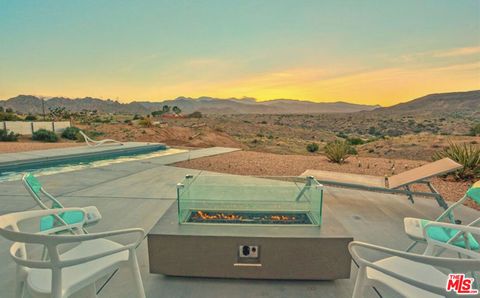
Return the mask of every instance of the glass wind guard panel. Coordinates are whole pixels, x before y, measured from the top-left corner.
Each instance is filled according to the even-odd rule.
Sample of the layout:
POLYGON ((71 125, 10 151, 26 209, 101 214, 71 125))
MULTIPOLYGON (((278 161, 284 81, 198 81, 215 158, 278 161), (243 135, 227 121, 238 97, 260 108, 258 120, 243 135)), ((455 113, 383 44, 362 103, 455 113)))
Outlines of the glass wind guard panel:
POLYGON ((322 217, 323 187, 314 178, 284 177, 273 177, 263 178, 247 176, 227 175, 206 175, 200 174, 196 176, 187 176, 177 187, 178 218, 180 224, 238 224, 313 225, 320 226, 322 217))

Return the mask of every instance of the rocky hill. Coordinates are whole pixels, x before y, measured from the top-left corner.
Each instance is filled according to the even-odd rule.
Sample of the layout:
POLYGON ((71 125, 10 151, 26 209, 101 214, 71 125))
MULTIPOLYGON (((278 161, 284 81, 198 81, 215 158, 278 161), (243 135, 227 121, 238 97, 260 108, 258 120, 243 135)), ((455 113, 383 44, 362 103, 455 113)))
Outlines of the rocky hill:
POLYGON ((458 113, 480 113, 480 90, 473 91, 431 94, 407 102, 398 104, 390 107, 376 109, 374 112, 387 113, 416 114, 435 113, 447 114, 458 113))

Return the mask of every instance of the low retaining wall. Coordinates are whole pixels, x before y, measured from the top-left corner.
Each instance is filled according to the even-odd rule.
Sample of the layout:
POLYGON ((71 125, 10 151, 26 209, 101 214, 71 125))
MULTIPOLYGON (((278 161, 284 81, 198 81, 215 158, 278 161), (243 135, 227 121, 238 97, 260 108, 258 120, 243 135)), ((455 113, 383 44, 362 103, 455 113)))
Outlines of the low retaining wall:
POLYGON ((69 121, 37 121, 33 122, 29 121, 4 121, 0 124, 2 129, 5 129, 12 132, 23 135, 30 135, 34 132, 40 129, 44 129, 56 132, 62 132, 66 128, 71 126, 69 121))

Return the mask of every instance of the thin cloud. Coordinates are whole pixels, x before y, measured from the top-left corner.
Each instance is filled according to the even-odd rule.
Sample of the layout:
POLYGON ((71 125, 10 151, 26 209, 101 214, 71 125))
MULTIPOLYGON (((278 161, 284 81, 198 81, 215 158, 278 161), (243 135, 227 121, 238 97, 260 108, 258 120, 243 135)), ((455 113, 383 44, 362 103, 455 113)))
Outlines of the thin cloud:
POLYGON ((474 46, 470 47, 464 47, 444 50, 436 51, 432 51, 413 53, 404 54, 399 56, 387 59, 393 62, 403 62, 405 63, 410 62, 414 62, 430 58, 450 58, 467 56, 471 55, 480 54, 480 46, 474 46))
POLYGON ((468 47, 458 48, 450 50, 437 52, 436 52, 432 55, 437 58, 448 57, 454 57, 478 54, 480 53, 480 46, 476 46, 478 47, 468 47))

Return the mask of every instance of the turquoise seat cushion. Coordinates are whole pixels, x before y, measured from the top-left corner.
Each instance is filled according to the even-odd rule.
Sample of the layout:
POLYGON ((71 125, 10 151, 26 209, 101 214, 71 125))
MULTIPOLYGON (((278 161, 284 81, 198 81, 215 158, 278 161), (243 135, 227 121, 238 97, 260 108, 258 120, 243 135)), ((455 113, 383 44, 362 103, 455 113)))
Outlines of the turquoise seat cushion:
MULTIPOLYGON (((71 211, 63 213, 58 215, 68 224, 76 224, 82 222, 84 218, 84 213, 80 211, 71 211)), ((62 224, 56 223, 55 224, 56 221, 53 215, 49 215, 49 216, 42 217, 40 220, 40 231, 45 231, 51 229, 60 225, 62 224)))
MULTIPOLYGON (((427 233, 428 237, 444 243, 448 242, 452 237, 454 237, 458 230, 454 229, 439 227, 435 226, 427 229, 427 233)), ((476 239, 470 234, 468 234, 467 237, 469 245, 471 250, 476 250, 480 249, 480 245, 476 239)), ((465 241, 464 236, 460 236, 456 241, 451 244, 461 247, 466 249, 466 245, 465 241)), ((432 221, 425 220, 421 220, 422 227, 426 227, 425 226, 432 221)))

